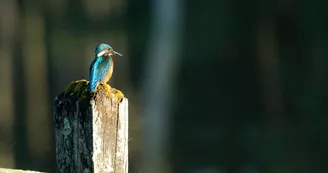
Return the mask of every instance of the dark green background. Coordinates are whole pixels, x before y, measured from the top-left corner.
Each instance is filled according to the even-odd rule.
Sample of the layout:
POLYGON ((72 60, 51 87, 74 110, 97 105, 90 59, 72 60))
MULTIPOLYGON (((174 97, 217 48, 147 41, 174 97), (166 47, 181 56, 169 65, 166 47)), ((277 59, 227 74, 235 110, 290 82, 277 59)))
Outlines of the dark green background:
MULTIPOLYGON (((328 119, 327 115, 327 69, 328 61, 327 14, 326 10, 328 2, 317 0, 263 1, 225 0, 183 1, 184 12, 181 50, 179 56, 181 62, 179 66, 172 125, 169 166, 173 172, 189 172, 199 170, 252 173, 306 173, 327 172, 328 119)), ((140 127, 143 116, 140 112, 141 106, 139 97, 145 64, 148 59, 145 54, 148 48, 151 22, 152 0, 73 1, 5 0, 0 3, 2 7, 2 21, 0 42, 2 77, 0 84, 4 89, 0 93, 0 147, 0 167, 6 167, 55 172, 55 161, 52 125, 52 101, 71 81, 88 77, 88 67, 92 60, 94 48, 100 42, 107 43, 126 56, 121 59, 115 59, 116 65, 111 85, 123 91, 130 101, 130 172, 137 173, 140 169, 140 127), (88 12, 86 2, 99 4, 88 12), (34 96, 44 99, 45 103, 34 101, 34 96), (29 110, 43 110, 38 113, 29 110), (33 85, 34 81, 41 83, 33 85)))

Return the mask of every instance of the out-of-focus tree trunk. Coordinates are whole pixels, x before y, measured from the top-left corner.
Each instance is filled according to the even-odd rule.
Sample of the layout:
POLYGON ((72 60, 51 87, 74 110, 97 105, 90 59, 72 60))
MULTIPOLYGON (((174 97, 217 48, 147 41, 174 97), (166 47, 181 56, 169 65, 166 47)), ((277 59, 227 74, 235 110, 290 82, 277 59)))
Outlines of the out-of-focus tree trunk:
POLYGON ((168 147, 170 143, 168 139, 171 125, 170 122, 172 111, 172 100, 173 102, 175 84, 180 60, 179 55, 180 49, 182 18, 183 11, 182 6, 182 1, 170 0, 154 0, 151 16, 152 16, 152 22, 149 46, 144 74, 144 80, 141 97, 144 104, 144 109, 143 111, 145 118, 143 133, 143 148, 141 149, 143 153, 143 171, 146 173, 150 173, 154 172, 159 173, 170 172, 171 167, 168 163, 168 147))
POLYGON ((267 121, 269 126, 276 132, 281 132, 283 123, 282 119, 283 115, 282 96, 282 88, 280 85, 279 61, 277 57, 276 39, 274 19, 270 18, 268 19, 264 19, 259 21, 257 33, 257 43, 258 59, 260 63, 260 72, 259 70, 261 89, 261 93, 262 99, 265 115, 267 115, 267 121))
POLYGON ((14 168, 15 164, 13 156, 13 145, 15 145, 17 138, 13 137, 13 120, 14 115, 13 104, 13 64, 13 51, 17 51, 14 46, 15 36, 17 29, 17 24, 19 13, 17 3, 17 1, 13 0, 2 0, 0 3, 0 80, 1 78, 0 85, 0 136, 2 137, 0 141, 0 167, 14 168))
POLYGON ((48 171, 51 159, 44 159, 49 158, 49 154, 54 146, 51 139, 51 129, 52 116, 49 115, 50 112, 49 107, 50 104, 49 99, 49 94, 47 81, 46 56, 45 35, 44 20, 42 12, 40 9, 31 7, 27 5, 25 8, 24 20, 23 24, 24 28, 22 37, 23 45, 22 53, 23 53, 23 76, 25 79, 25 88, 21 88, 26 92, 26 120, 25 124, 27 132, 28 145, 31 155, 30 163, 32 168, 37 168, 40 170, 48 171))

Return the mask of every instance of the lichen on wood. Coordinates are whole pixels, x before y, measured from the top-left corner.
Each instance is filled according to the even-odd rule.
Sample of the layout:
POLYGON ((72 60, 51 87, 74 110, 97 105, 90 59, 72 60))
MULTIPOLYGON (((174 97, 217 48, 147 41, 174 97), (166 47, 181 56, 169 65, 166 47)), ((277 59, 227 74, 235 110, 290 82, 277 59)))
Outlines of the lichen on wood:
POLYGON ((72 94, 68 95, 63 93, 55 99, 54 118, 55 129, 56 147, 57 172, 96 173, 127 173, 128 141, 128 100, 125 98, 121 99, 110 95, 102 87, 92 96, 90 95, 81 99, 79 95, 72 94))

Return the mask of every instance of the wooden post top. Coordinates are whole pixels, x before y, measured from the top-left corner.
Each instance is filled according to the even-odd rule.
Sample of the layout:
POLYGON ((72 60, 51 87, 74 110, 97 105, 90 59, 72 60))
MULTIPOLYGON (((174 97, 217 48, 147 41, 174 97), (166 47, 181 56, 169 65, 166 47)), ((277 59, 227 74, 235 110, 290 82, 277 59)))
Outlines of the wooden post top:
POLYGON ((99 91, 93 95, 85 95, 81 97, 82 95, 62 93, 55 99, 54 118, 56 145, 57 172, 96 173, 127 173, 128 169, 128 100, 125 98, 114 97, 113 94, 109 94, 105 87, 100 87, 99 91))

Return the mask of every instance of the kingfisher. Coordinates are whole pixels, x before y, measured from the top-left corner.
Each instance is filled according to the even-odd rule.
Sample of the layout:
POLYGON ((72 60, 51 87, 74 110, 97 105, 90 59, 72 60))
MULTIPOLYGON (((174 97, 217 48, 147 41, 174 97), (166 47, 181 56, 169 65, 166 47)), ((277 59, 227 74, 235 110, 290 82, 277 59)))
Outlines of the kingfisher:
POLYGON ((106 83, 109 81, 112 76, 113 72, 114 62, 111 56, 115 55, 122 56, 124 56, 123 55, 113 50, 111 46, 107 44, 101 43, 96 47, 95 52, 95 58, 91 64, 89 71, 89 82, 88 91, 91 92, 95 92, 99 84, 104 84, 105 87, 109 87, 106 83))

